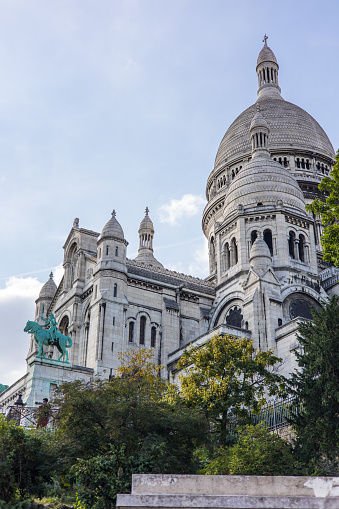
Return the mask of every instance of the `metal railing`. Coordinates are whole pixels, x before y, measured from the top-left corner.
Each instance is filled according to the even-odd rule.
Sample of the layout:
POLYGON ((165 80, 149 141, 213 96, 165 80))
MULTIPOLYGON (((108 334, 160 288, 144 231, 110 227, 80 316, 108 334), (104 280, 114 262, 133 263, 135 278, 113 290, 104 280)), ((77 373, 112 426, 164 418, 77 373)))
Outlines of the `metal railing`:
POLYGON ((250 414, 254 424, 262 423, 269 431, 275 431, 291 425, 290 420, 295 414, 300 412, 301 408, 301 405, 297 405, 294 397, 290 397, 290 398, 278 400, 277 399, 269 401, 261 409, 258 415, 250 414))
POLYGON ((6 420, 18 426, 21 426, 29 428, 52 428, 56 426, 58 418, 59 412, 59 408, 53 408, 45 410, 40 407, 29 407, 9 406, 6 415, 6 420))

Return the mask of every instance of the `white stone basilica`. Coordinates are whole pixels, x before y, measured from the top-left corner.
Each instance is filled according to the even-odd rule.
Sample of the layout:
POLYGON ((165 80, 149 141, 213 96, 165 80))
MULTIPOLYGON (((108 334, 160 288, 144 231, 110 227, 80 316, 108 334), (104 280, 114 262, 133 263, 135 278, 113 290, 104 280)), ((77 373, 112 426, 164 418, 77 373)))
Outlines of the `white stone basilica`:
POLYGON ((298 346, 296 331, 299 318, 311 318, 311 307, 319 308, 332 293, 339 293, 337 270, 323 263, 320 240, 322 226, 319 220, 305 210, 305 205, 320 195, 317 184, 331 171, 335 155, 332 145, 323 129, 307 112, 282 98, 278 80, 279 65, 265 39, 257 60, 258 96, 256 103, 245 110, 230 126, 220 144, 213 170, 208 177, 206 190, 207 204, 203 214, 202 227, 209 244, 210 275, 204 280, 167 270, 154 256, 153 247, 154 228, 147 209, 139 229, 139 254, 133 261, 126 257, 127 240, 114 212, 100 234, 80 227, 76 218, 64 245, 64 276, 58 288, 51 277, 43 287, 37 300, 35 320, 43 325, 41 318, 52 312, 56 318, 61 332, 71 337, 70 364, 58 362, 55 347, 46 347, 46 359, 39 359, 33 337, 28 351, 26 375, 0 395, 0 406, 12 405, 20 392, 29 407, 38 404, 61 382, 81 378, 86 380, 95 375, 109 379, 119 365, 118 353, 134 348, 145 347, 153 350, 155 360, 165 367, 162 374, 171 380, 175 379, 177 361, 186 345, 202 343, 217 332, 252 338, 257 349, 275 348, 275 353, 284 360, 280 370, 286 375, 295 368, 294 351, 298 346))

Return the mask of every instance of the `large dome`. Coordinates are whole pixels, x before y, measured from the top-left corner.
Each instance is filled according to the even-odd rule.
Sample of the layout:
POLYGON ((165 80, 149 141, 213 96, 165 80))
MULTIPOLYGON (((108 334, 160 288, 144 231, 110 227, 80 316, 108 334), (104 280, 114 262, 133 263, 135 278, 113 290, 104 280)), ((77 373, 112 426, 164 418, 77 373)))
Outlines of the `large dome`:
MULTIPOLYGON (((314 118, 301 108, 291 103, 284 100, 281 98, 264 98, 257 100, 260 104, 260 110, 267 122, 270 130, 270 139, 269 143, 271 151, 292 150, 296 149, 304 151, 309 151, 316 152, 328 158, 334 159, 335 153, 332 145, 326 133, 314 118)), ((249 134, 250 125, 256 111, 256 104, 253 104, 237 117, 227 131, 221 142, 216 156, 214 168, 216 169, 220 166, 242 157, 250 156, 251 152, 251 144, 249 134)))

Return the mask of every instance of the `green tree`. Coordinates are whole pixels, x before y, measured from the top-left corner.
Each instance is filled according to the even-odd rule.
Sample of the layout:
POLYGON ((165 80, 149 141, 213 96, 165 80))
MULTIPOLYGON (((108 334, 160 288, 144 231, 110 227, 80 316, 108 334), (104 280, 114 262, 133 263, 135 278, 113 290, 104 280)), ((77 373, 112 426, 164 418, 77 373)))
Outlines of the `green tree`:
POLYGON ((332 467, 339 473, 337 461, 339 457, 339 296, 333 296, 327 305, 318 312, 313 311, 313 321, 308 321, 299 325, 299 333, 298 338, 302 348, 302 353, 296 353, 299 370, 292 375, 291 382, 292 391, 295 395, 297 408, 302 408, 293 416, 293 422, 296 432, 295 450, 299 457, 304 463, 309 465, 309 473, 330 473, 332 467))
POLYGON ((337 266, 339 266, 339 150, 338 150, 335 158, 336 162, 330 174, 330 177, 324 177, 319 185, 319 189, 325 192, 329 195, 324 202, 318 198, 305 208, 312 212, 316 215, 320 215, 322 223, 325 227, 321 239, 323 249, 324 261, 331 261, 337 266))
POLYGON ((205 469, 204 474, 221 475, 294 475, 301 474, 301 470, 300 466, 293 456, 292 447, 276 434, 272 434, 260 425, 246 425, 238 428, 238 441, 232 448, 221 448, 218 452, 218 454, 213 460, 205 469))
POLYGON ((45 483, 49 481, 54 470, 56 462, 56 458, 51 451, 47 431, 27 430, 8 421, 2 416, 0 416, 0 500, 9 503, 18 501, 29 497, 40 496, 44 493, 45 483))
POLYGON ((111 507, 118 492, 130 490, 132 472, 147 473, 194 473, 196 466, 193 453, 196 446, 204 441, 207 433, 207 420, 197 412, 191 412, 180 400, 170 401, 166 398, 168 383, 159 377, 159 367, 152 362, 153 353, 145 350, 137 350, 122 358, 122 365, 116 377, 110 381, 97 380, 88 384, 79 381, 63 385, 59 391, 60 416, 57 434, 58 450, 63 459, 65 471, 73 466, 71 470, 79 487, 79 499, 87 503, 89 508, 95 499, 96 507, 111 507))
POLYGON ((252 341, 242 338, 236 338, 228 335, 222 336, 216 335, 203 346, 191 347, 184 352, 177 366, 185 371, 181 376, 181 386, 180 393, 189 408, 200 408, 214 426, 221 444, 226 445, 231 423, 233 419, 248 421, 249 411, 258 412, 266 400, 266 395, 270 396, 279 394, 285 386, 285 379, 274 372, 275 364, 282 360, 273 355, 272 350, 262 351, 255 351, 252 341))

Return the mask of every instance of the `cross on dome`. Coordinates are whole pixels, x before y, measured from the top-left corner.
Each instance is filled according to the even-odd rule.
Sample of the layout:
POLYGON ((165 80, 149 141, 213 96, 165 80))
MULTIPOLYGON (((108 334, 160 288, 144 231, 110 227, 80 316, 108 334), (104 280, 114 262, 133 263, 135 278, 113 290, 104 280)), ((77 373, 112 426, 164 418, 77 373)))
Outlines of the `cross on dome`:
POLYGON ((145 212, 146 216, 148 216, 149 210, 150 209, 146 206, 145 212))
POLYGON ((112 212, 112 217, 116 217, 116 212, 114 208, 112 212))
POLYGON ((265 33, 263 40, 265 47, 267 47, 267 41, 268 37, 265 33))

